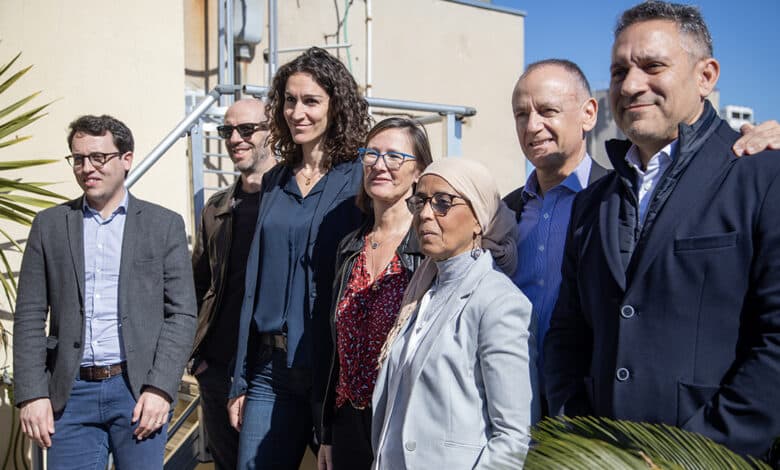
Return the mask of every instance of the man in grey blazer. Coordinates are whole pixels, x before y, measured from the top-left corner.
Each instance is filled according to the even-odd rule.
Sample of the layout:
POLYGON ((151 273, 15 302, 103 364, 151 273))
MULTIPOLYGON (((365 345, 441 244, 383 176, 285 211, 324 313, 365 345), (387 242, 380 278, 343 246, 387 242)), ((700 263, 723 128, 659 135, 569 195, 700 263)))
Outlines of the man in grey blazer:
POLYGON ((121 121, 105 116, 84 116, 71 123, 68 143, 72 154, 67 157, 84 196, 40 212, 33 221, 21 267, 14 328, 14 401, 19 408, 22 430, 31 440, 48 449, 48 469, 105 468, 108 452, 112 451, 117 468, 162 468, 168 419, 193 339, 196 322, 196 304, 183 220, 170 210, 136 199, 123 186, 133 158, 133 135, 121 121))

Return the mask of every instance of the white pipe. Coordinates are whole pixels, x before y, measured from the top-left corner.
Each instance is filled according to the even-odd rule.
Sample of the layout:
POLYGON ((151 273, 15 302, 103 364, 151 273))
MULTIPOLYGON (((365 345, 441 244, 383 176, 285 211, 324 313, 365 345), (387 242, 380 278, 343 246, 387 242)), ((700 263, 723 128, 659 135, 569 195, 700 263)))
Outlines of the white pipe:
POLYGON ((365 97, 372 97, 373 78, 372 80, 372 42, 373 44, 372 35, 373 28, 372 7, 372 0, 366 0, 366 88, 365 97))

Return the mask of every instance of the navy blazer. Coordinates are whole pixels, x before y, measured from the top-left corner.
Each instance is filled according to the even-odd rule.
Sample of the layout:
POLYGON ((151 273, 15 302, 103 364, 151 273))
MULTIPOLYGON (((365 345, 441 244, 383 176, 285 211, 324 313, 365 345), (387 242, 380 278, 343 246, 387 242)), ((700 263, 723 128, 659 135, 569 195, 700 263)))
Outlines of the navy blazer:
MULTIPOLYGON (((765 152, 756 156, 737 159, 730 150, 738 135, 707 106, 703 117, 710 123, 697 129, 680 125, 680 155, 690 150, 694 154, 648 230, 641 237, 626 270, 620 254, 621 175, 615 171, 578 194, 573 207, 564 258, 562 287, 545 342, 545 384, 551 412, 572 415, 595 415, 627 420, 666 423, 702 434, 738 452, 761 457, 780 433, 780 188, 780 152, 765 152)), ((611 144, 612 163, 618 168, 631 143, 611 144)))
MULTIPOLYGON (((308 247, 308 253, 311 263, 307 275, 310 319, 288 318, 288 322, 299 321, 308 321, 302 341, 311 341, 311 364, 314 384, 322 385, 323 390, 313 390, 313 396, 320 400, 324 395, 324 385, 327 381, 328 369, 332 348, 329 324, 329 313, 335 269, 336 248, 341 239, 359 226, 363 216, 355 204, 355 196, 362 183, 362 165, 359 159, 334 165, 328 173, 323 190, 310 227, 308 247)), ((276 200, 283 191, 284 183, 293 171, 288 165, 278 165, 264 175, 257 223, 247 263, 244 300, 241 310, 238 343, 233 384, 229 396, 234 397, 245 393, 247 386, 247 349, 255 311, 262 299, 256 298, 260 260, 260 230, 267 215, 274 208, 276 200)), ((295 356, 297 351, 288 351, 288 366, 293 366, 302 359, 295 356)))

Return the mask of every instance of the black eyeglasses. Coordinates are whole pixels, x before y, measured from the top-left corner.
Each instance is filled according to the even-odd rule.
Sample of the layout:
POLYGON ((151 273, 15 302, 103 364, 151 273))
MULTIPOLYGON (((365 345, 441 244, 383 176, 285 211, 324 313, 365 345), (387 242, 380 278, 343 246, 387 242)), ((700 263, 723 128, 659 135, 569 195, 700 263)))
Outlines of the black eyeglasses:
POLYGON ((74 168, 78 168, 83 167, 85 159, 88 159, 94 168, 101 168, 110 160, 115 157, 122 155, 122 152, 103 153, 99 152, 94 152, 87 155, 77 154, 73 154, 65 157, 69 164, 74 168))
POLYGON ((227 125, 218 126, 217 131, 220 137, 224 139, 229 139, 232 135, 234 130, 238 131, 241 138, 245 139, 250 137, 257 131, 268 131, 268 125, 265 121, 260 123, 243 123, 235 126, 227 125))
POLYGON ((391 151, 383 154, 373 149, 363 148, 358 148, 358 154, 364 166, 371 167, 375 165, 381 157, 383 160, 385 165, 388 170, 398 170, 406 160, 416 160, 415 156, 401 152, 391 151))
POLYGON ((466 199, 460 196, 442 192, 438 192, 430 196, 422 196, 417 194, 413 195, 405 200, 409 211, 413 214, 416 215, 421 212, 426 204, 430 201, 431 208, 436 216, 445 216, 454 205, 467 205, 467 203, 454 203, 453 199, 457 198, 466 201, 466 199))

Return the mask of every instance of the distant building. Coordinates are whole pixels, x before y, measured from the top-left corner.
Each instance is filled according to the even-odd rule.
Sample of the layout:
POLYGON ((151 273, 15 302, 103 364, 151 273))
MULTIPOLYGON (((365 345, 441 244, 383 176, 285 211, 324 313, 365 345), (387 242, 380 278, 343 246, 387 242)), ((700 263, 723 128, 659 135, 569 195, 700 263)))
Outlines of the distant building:
MULTIPOLYGON (((609 104, 608 93, 608 89, 594 91, 593 96, 598 101, 598 113, 596 127, 587 135, 587 151, 598 163, 607 168, 612 168, 607 155, 605 146, 605 142, 611 139, 626 139, 625 135, 618 129, 614 121, 609 104)), ((719 110, 720 93, 716 88, 708 97, 714 108, 719 110)), ((751 115, 751 124, 752 122, 752 112, 751 108, 736 107, 732 108, 744 109, 749 111, 751 115)), ((745 122, 743 121, 734 129, 738 129, 745 122)), ((728 120, 722 111, 721 117, 728 120)), ((723 110, 733 107, 726 106, 723 110)))
POLYGON ((608 140, 613 139, 625 139, 625 135, 617 128, 609 105, 608 94, 608 90, 597 90, 592 94, 598 103, 598 111, 596 127, 587 135, 587 150, 590 156, 595 159, 598 163, 607 168, 612 168, 607 155, 604 143, 608 140))
POLYGON ((755 122, 753 109, 748 107, 733 105, 726 105, 721 110, 720 116, 727 121, 732 128, 738 132, 743 124, 754 124, 755 122))

